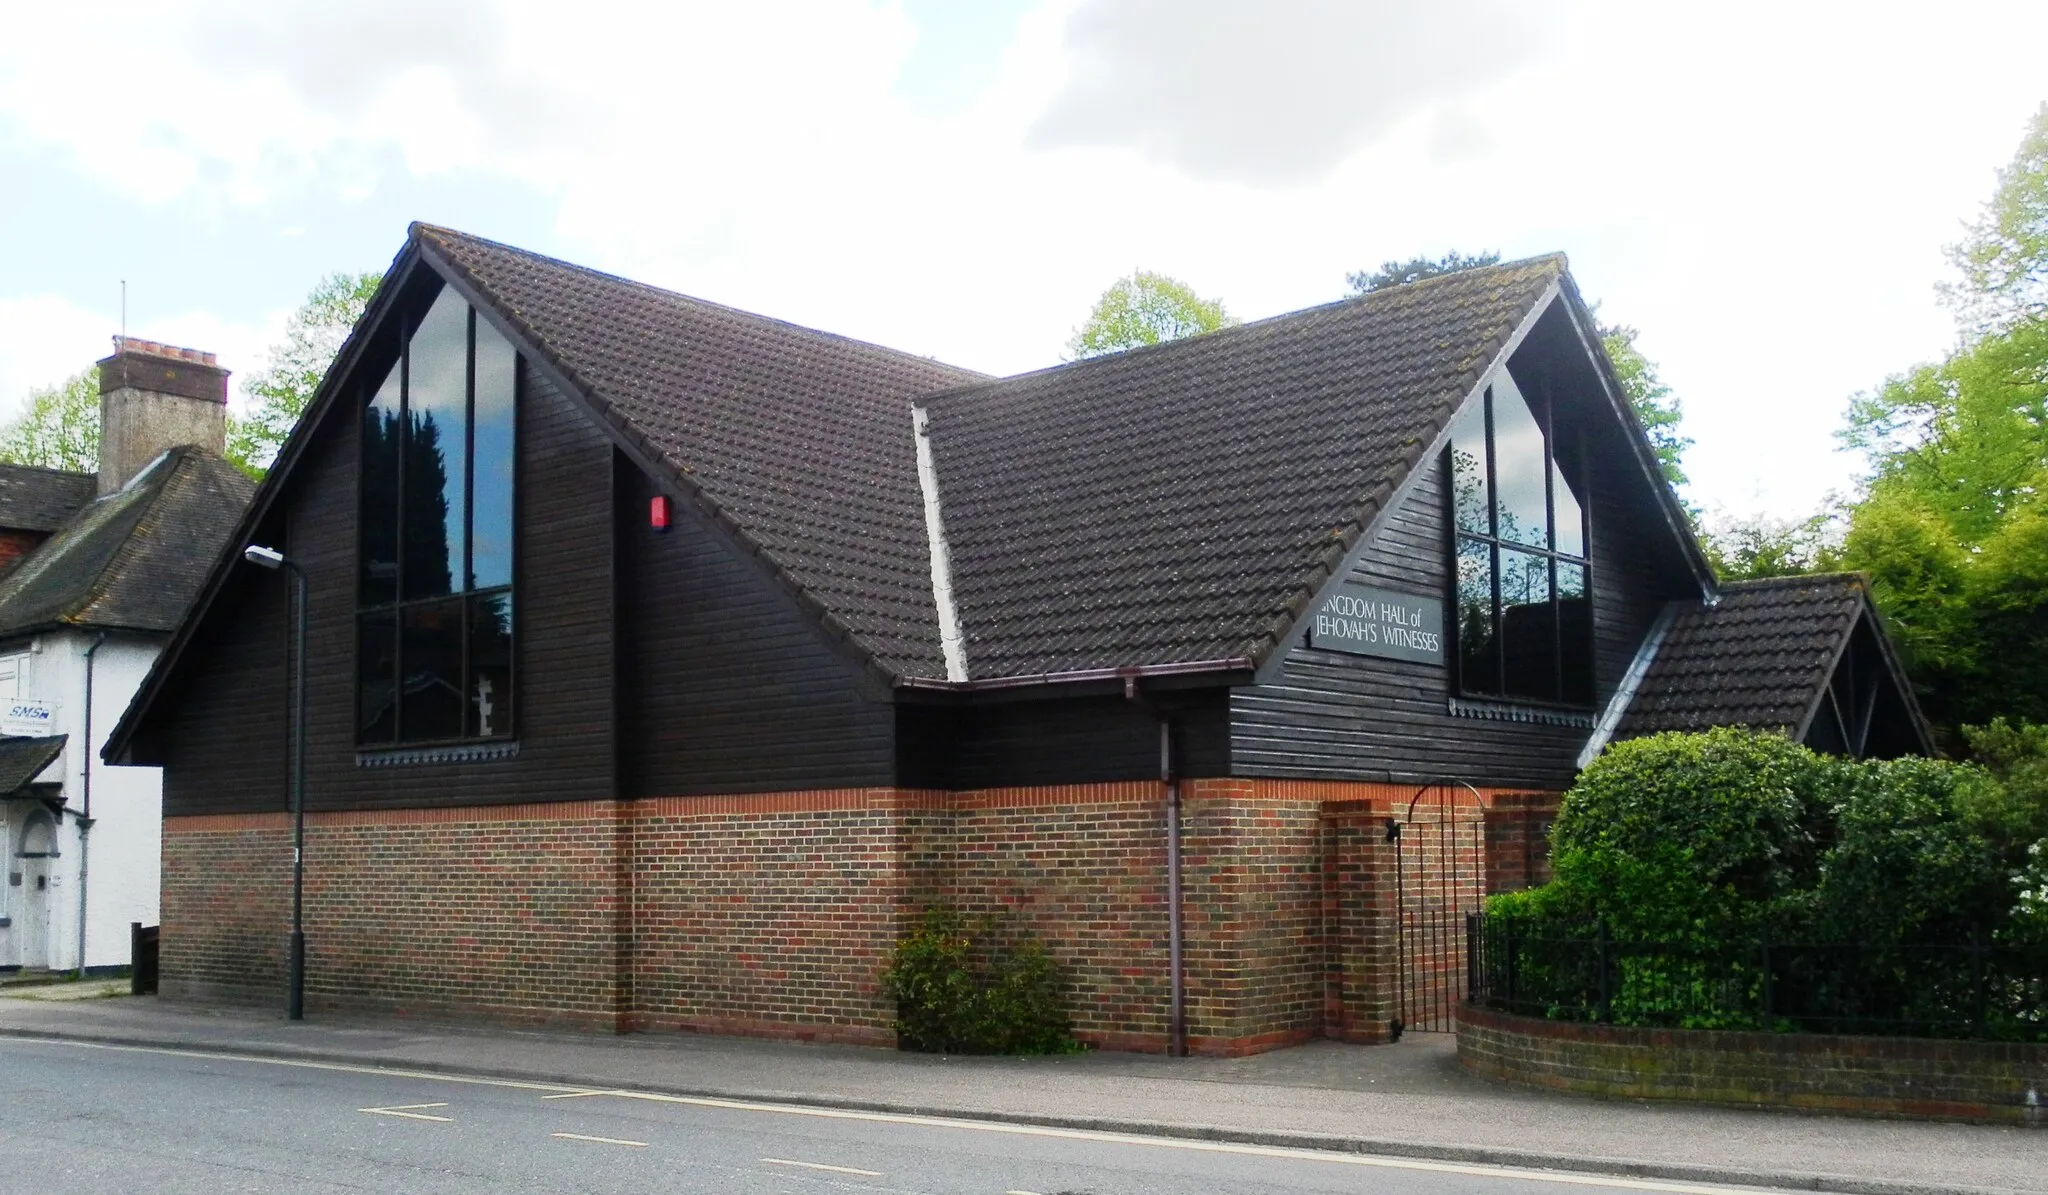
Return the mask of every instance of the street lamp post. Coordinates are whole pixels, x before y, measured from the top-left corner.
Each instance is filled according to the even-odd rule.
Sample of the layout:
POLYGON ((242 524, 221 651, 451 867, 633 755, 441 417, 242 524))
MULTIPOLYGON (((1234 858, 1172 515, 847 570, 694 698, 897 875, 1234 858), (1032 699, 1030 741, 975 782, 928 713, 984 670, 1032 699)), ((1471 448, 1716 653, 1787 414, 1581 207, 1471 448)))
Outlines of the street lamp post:
POLYGON ((284 569, 291 575, 295 617, 293 668, 290 801, 294 825, 293 836, 292 923, 289 944, 287 1014, 289 1020, 302 1020, 305 966, 305 941, 303 932, 305 741, 307 614, 306 577, 301 567, 274 549, 251 544, 244 549, 244 560, 268 570, 284 569))

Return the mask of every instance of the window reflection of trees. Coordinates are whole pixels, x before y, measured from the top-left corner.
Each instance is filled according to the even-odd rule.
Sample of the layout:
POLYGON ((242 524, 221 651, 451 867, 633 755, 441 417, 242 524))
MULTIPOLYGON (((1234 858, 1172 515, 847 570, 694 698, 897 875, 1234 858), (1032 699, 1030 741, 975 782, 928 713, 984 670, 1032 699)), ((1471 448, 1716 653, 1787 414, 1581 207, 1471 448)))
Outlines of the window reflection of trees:
POLYGON ((1459 691, 1470 694, 1587 704, 1592 700, 1590 605, 1587 594, 1583 510, 1560 463, 1548 403, 1533 408, 1507 372, 1453 423, 1445 463, 1454 518, 1459 691))
POLYGON ((369 745, 505 737, 514 730, 512 511, 517 353, 452 291, 444 289, 409 338, 365 410, 361 436, 361 508, 357 688, 359 742, 369 745))

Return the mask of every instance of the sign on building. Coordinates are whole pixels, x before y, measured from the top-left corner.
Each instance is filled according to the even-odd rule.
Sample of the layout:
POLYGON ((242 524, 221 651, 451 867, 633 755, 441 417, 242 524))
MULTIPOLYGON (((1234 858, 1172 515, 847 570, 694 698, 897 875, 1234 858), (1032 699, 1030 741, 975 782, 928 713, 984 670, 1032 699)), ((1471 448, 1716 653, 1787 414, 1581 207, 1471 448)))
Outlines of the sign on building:
POLYGON ((1348 581, 1316 611, 1309 630, 1309 645, 1319 649, 1442 665, 1447 662, 1441 599, 1379 589, 1348 581))
POLYGON ((0 735, 41 737, 54 733, 57 722, 56 703, 28 698, 0 698, 0 735))

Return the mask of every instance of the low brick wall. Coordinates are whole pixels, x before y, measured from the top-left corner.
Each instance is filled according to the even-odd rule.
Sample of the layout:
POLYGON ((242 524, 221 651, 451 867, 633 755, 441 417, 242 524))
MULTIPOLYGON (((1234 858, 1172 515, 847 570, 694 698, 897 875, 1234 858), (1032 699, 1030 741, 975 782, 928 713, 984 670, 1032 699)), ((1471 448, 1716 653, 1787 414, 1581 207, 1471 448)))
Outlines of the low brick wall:
POLYGON ((2048 1124, 2048 1045, 1829 1035, 1628 1028, 1541 1020, 1467 1006, 1459 1012, 1458 1051, 1462 1065, 1480 1075, 1554 1089, 1598 1095, 1803 1108, 1870 1115, 2048 1124))

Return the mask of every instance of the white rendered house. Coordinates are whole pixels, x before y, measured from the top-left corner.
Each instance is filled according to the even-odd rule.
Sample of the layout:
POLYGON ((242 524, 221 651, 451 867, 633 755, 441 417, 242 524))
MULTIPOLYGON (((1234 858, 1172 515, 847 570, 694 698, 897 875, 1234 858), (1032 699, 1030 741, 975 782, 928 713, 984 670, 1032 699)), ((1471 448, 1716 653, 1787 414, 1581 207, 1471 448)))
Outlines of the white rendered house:
POLYGON ((0 464, 0 972, 116 967, 130 961, 130 923, 156 924, 160 876, 161 781, 157 769, 107 767, 98 753, 236 525, 254 486, 222 457, 227 375, 209 354, 136 340, 117 340, 117 353, 101 362, 102 466, 96 476, 0 464))

